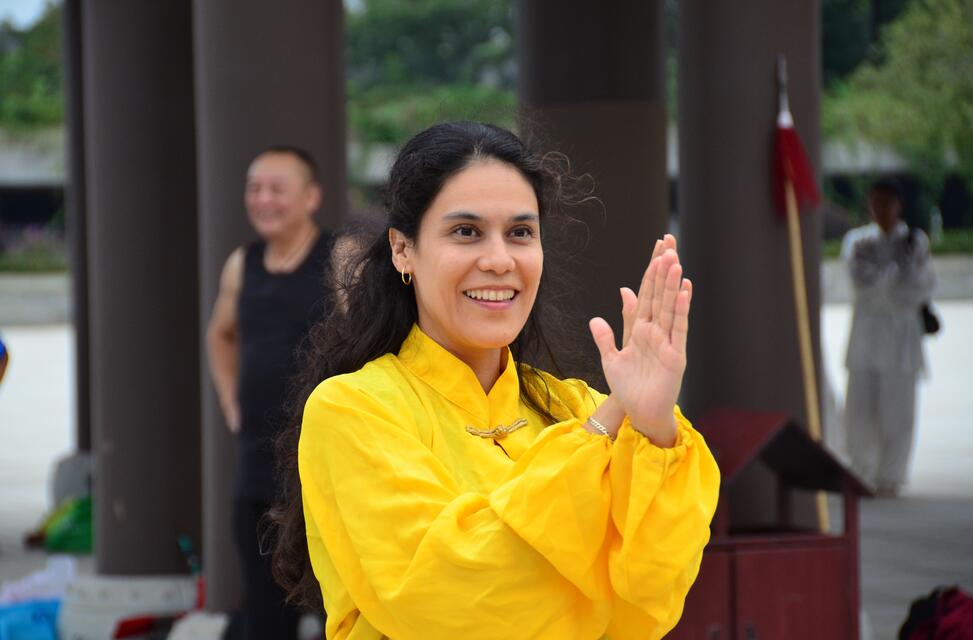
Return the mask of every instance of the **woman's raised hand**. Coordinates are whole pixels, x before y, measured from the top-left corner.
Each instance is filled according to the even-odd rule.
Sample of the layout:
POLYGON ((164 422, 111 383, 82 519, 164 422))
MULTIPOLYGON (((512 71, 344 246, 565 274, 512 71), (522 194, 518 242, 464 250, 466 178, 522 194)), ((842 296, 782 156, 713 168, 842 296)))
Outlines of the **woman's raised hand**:
POLYGON ((605 320, 598 318, 591 319, 590 329, 601 356, 603 370, 613 398, 621 405, 634 427, 660 446, 670 446, 675 442, 676 431, 673 409, 679 393, 686 364, 686 345, 692 285, 688 279, 683 279, 674 236, 668 235, 657 241, 637 294, 626 288, 621 289, 624 330, 621 349, 617 348, 613 331, 605 320))

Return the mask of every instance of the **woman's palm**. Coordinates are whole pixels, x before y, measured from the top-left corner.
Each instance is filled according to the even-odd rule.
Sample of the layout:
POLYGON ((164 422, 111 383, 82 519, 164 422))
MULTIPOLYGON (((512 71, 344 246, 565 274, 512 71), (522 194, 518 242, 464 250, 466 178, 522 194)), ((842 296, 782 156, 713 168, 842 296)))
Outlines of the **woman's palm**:
POLYGON ((686 342, 692 286, 689 280, 684 280, 673 236, 668 236, 658 243, 643 277, 638 296, 629 289, 622 289, 624 332, 622 349, 616 349, 614 333, 604 320, 597 318, 591 322, 591 331, 601 354, 603 370, 611 391, 635 426, 648 428, 671 423, 673 408, 678 396, 686 363, 686 342))

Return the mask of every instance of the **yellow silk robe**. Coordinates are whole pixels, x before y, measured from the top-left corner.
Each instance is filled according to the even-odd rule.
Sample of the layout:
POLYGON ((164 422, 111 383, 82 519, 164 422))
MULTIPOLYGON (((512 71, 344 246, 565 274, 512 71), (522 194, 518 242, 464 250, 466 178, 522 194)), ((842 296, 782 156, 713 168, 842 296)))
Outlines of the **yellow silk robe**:
POLYGON ((674 448, 658 448, 624 421, 616 441, 586 432, 581 425, 605 397, 578 380, 559 380, 544 373, 552 398, 552 413, 564 420, 551 426, 520 401, 517 369, 512 357, 490 392, 485 393, 471 369, 415 327, 397 355, 379 357, 356 372, 327 379, 309 396, 298 451, 310 559, 328 611, 327 638, 408 640, 659 638, 677 624, 687 592, 696 577, 717 500, 719 471, 702 438, 676 408, 678 435, 674 448), (468 428, 485 431, 523 419, 527 424, 497 439, 469 433, 468 428))

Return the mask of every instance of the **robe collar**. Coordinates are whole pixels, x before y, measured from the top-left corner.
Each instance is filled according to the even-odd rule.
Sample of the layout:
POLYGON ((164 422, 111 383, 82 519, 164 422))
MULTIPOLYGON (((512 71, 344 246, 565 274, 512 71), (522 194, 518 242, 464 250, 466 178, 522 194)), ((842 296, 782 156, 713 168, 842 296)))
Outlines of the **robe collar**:
POLYGON ((423 332, 416 324, 412 328, 399 351, 397 358, 407 369, 435 390, 439 394, 475 418, 475 428, 486 429, 508 424, 522 417, 519 400, 520 390, 516 364, 507 347, 505 367, 489 392, 485 393, 475 374, 470 367, 423 332))

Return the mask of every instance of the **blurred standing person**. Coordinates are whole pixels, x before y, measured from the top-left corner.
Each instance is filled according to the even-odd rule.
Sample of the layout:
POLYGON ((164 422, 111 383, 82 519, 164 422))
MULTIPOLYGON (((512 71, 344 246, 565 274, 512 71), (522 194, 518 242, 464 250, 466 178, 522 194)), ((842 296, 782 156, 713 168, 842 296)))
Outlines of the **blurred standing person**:
POLYGON ((244 605, 240 622, 242 638, 295 638, 300 612, 285 604, 285 594, 272 579, 267 551, 258 538, 258 524, 281 490, 275 467, 274 440, 284 421, 291 379, 297 371, 297 350, 312 325, 326 316, 332 304, 325 283, 329 273, 332 236, 319 228, 312 217, 322 201, 315 162, 308 152, 294 146, 276 146, 263 151, 251 163, 247 173, 244 200, 248 218, 260 239, 233 251, 224 267, 207 334, 209 364, 227 426, 236 436, 236 476, 234 484, 233 528, 244 578, 244 605))
POLYGON ((920 229, 910 229, 901 219, 903 199, 895 182, 883 179, 872 186, 867 200, 873 223, 849 231, 843 241, 842 256, 847 262, 854 293, 852 324, 846 360, 849 373, 845 416, 848 451, 856 471, 882 495, 896 495, 905 482, 914 436, 916 390, 918 377, 925 369, 920 308, 929 297, 935 282, 927 236, 920 229))

